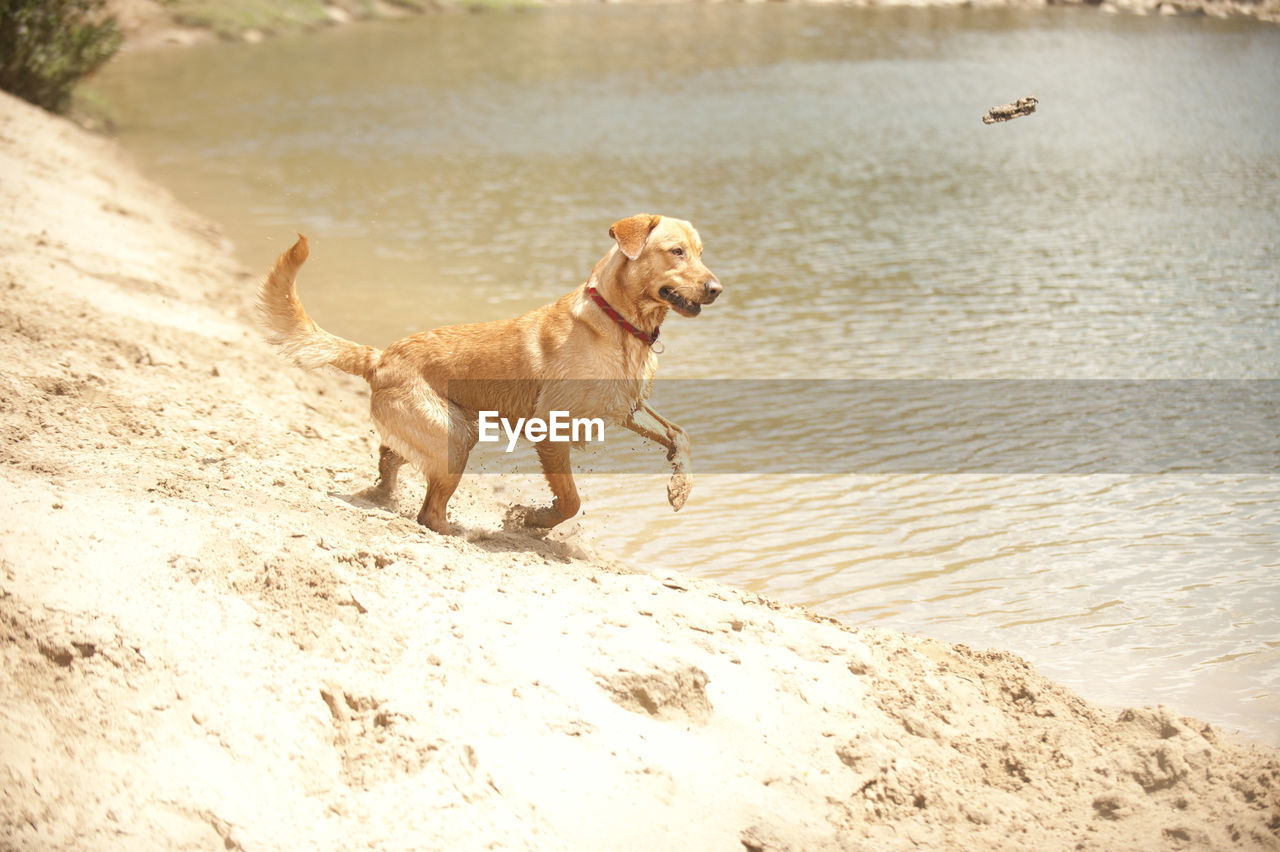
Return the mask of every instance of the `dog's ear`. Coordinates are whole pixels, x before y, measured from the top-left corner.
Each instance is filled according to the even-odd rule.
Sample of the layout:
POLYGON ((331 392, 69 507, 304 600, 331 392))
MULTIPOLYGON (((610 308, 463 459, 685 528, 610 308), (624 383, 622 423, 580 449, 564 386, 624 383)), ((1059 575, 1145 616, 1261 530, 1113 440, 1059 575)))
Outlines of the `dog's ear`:
POLYGON ((619 247, 626 257, 632 260, 638 258, 649 236, 661 219, 661 216, 649 214, 639 214, 616 222, 609 228, 609 235, 617 241, 619 247))

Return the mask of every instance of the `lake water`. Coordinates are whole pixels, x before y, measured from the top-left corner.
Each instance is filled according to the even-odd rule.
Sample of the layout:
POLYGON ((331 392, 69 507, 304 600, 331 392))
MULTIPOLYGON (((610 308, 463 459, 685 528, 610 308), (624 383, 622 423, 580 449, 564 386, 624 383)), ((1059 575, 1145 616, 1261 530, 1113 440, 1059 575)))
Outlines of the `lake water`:
POLYGON ((643 5, 457 14, 354 26, 299 38, 120 57, 94 83, 117 107, 121 139, 148 172, 226 227, 245 263, 263 270, 299 230, 314 242, 301 287, 312 316, 333 332, 376 345, 434 325, 505 317, 549 301, 579 284, 608 247, 608 224, 635 211, 665 212, 696 223, 726 294, 697 320, 668 320, 660 377, 696 380, 694 393, 659 388, 654 404, 691 430, 698 479, 689 504, 676 516, 666 507, 662 453, 628 444, 648 476, 606 475, 591 456, 580 479, 591 535, 635 564, 720 578, 848 620, 1016 651, 1090 698, 1114 704, 1159 703, 1280 743, 1280 469, 1276 463, 1276 384, 1280 374, 1280 28, 1242 22, 1109 16, 1095 11, 868 10, 767 5, 643 5), (1087 381, 1134 404, 1120 421, 1079 419, 1090 448, 1128 423, 1146 424, 1151 463, 1108 449, 1081 466, 1022 453, 987 465, 952 460, 911 465, 925 443, 907 414, 977 394, 1021 419, 976 420, 966 439, 985 449, 1063 421, 1054 411, 1087 381), (1147 416, 1142 399, 1186 387, 1179 379, 1230 389, 1234 407, 1190 400, 1203 453, 1183 464, 1185 415, 1147 416), (1041 100, 1036 115, 986 127, 979 119, 988 108, 1031 93, 1041 100), (792 452, 814 446, 879 451, 887 466, 792 452), (798 383, 827 405, 798 406, 787 388, 798 383), (715 462, 715 450, 745 436, 731 462, 715 462))

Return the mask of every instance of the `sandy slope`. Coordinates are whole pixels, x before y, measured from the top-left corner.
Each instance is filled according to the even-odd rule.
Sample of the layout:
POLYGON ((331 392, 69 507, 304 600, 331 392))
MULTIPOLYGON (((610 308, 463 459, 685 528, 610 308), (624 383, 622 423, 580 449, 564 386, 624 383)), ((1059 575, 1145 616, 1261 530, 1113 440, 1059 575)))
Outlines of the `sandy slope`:
POLYGON ((600 559, 573 529, 542 539, 501 528, 502 501, 471 479, 451 506, 468 537, 442 540, 411 522, 422 485, 408 476, 396 515, 350 497, 370 480, 375 450, 361 385, 288 367, 260 341, 246 308, 256 277, 234 267, 215 230, 140 178, 110 144, 3 95, 0 99, 0 725, 0 847, 19 849, 965 849, 1171 849, 1280 848, 1278 751, 1240 744, 1206 725, 1162 710, 1103 711, 1040 677, 1018 658, 889 633, 850 629, 730 588, 663 574, 640 574, 600 559))

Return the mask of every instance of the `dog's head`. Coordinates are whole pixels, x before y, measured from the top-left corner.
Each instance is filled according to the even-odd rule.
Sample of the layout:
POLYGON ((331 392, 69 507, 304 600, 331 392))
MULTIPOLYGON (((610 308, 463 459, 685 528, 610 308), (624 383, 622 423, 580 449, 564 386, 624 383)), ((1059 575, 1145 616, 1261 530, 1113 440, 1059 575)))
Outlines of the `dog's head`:
POLYGON ((628 297, 639 303, 650 302, 657 306, 670 307, 683 316, 693 317, 699 314, 703 306, 713 303, 723 289, 718 279, 702 262, 703 245, 697 232, 688 221, 649 214, 641 214, 614 222, 608 233, 616 240, 618 250, 626 259, 621 277, 627 282, 628 297))

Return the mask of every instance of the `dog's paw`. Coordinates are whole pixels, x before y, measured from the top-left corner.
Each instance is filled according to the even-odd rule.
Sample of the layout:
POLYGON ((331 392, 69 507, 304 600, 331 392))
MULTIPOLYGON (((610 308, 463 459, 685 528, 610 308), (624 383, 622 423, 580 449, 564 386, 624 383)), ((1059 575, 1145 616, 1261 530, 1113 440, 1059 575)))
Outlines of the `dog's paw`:
POLYGON ((525 515, 523 519, 524 526, 536 529, 548 529, 556 525, 562 519, 560 513, 552 507, 543 507, 535 509, 530 509, 525 515))
POLYGON ((555 525, 560 519, 559 512, 552 507, 537 507, 522 505, 517 505, 509 508, 504 517, 503 527, 507 529, 515 527, 521 527, 531 529, 547 529, 555 525))
POLYGON ((448 521, 444 521, 428 522, 420 517, 417 522, 420 530, 429 530, 434 533, 441 536, 460 536, 464 530, 458 525, 448 521))
POLYGON ((428 513, 425 507, 417 516, 417 521, 420 527, 430 530, 442 536, 458 536, 462 531, 461 527, 448 521, 444 515, 434 516, 428 513))
POLYGON ((667 489, 668 500, 674 511, 679 511, 687 500, 692 488, 693 479, 691 473, 677 472, 670 478, 667 489))

